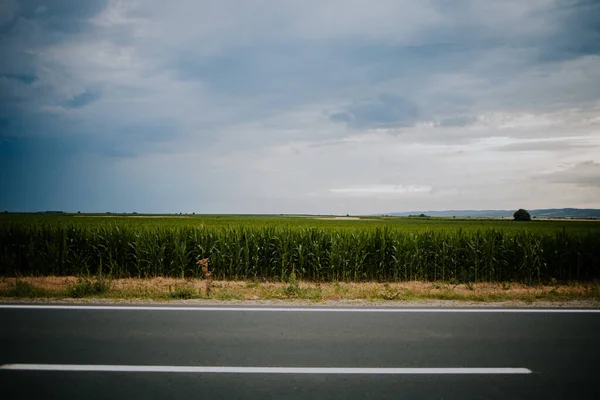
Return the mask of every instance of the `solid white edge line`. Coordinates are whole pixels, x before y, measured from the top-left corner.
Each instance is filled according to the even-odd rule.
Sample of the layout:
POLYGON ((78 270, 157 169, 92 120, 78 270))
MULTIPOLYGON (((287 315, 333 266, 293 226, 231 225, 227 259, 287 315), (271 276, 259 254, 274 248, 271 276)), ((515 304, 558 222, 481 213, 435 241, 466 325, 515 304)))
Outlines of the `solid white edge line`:
POLYGON ((34 305, 12 304, 0 304, 0 309, 26 309, 49 310, 83 310, 146 311, 221 311, 248 312, 342 312, 365 313, 600 313, 600 309, 549 309, 541 308, 535 309, 515 308, 511 309, 497 308, 351 308, 291 307, 205 307, 192 306, 190 307, 182 306, 120 306, 112 305, 108 306, 94 305, 34 305))
POLYGON ((227 373, 250 374, 359 374, 382 375, 420 374, 528 374, 533 372, 526 368, 370 368, 308 367, 235 367, 213 366, 154 366, 132 365, 80 365, 58 364, 5 364, 0 366, 0 370, 37 371, 93 372, 152 372, 175 373, 227 373))

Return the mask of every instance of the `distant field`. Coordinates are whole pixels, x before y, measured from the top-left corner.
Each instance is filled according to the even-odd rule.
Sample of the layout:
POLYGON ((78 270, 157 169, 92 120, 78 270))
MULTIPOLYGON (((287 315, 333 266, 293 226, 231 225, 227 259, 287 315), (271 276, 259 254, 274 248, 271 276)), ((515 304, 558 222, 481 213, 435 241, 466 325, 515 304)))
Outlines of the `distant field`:
POLYGON ((199 258, 209 258, 213 276, 218 279, 249 279, 335 281, 402 281, 413 280, 471 282, 497 282, 510 281, 528 283, 577 280, 591 281, 600 278, 600 223, 596 221, 543 221, 519 222, 499 220, 386 217, 276 216, 238 215, 178 215, 156 216, 109 214, 1 214, 0 219, 0 276, 108 274, 115 277, 202 277, 202 272, 195 263, 199 258))
POLYGON ((221 227, 241 226, 250 227, 306 227, 357 230, 387 227, 411 232, 449 230, 476 230, 497 229, 506 232, 545 232, 566 230, 570 232, 591 232, 600 233, 600 221, 542 220, 535 220, 525 223, 499 219, 464 219, 442 218, 394 217, 358 216, 349 217, 341 216, 295 216, 263 215, 154 215, 124 214, 0 214, 0 224, 38 225, 71 226, 90 228, 112 226, 143 227, 155 228, 160 227, 196 227, 200 226, 221 227))

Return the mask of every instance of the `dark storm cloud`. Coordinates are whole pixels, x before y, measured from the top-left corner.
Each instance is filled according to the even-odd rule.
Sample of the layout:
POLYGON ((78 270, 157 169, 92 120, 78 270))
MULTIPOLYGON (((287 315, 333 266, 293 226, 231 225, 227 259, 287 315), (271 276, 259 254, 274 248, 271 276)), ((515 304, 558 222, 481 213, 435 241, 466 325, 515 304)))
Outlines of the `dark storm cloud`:
POLYGON ((72 98, 61 103, 62 106, 66 108, 81 108, 86 106, 96 101, 100 98, 100 93, 97 91, 87 90, 82 93, 77 95, 72 98))
POLYGON ((44 24, 51 35, 46 36, 47 39, 56 38, 56 33, 65 34, 71 34, 79 32, 86 29, 86 20, 95 15, 106 7, 109 1, 105 0, 86 0, 82 1, 62 0, 49 0, 45 1, 35 0, 21 0, 17 2, 17 10, 7 24, 0 28, 0 34, 9 32, 14 29, 19 19, 30 20, 34 20, 44 24))

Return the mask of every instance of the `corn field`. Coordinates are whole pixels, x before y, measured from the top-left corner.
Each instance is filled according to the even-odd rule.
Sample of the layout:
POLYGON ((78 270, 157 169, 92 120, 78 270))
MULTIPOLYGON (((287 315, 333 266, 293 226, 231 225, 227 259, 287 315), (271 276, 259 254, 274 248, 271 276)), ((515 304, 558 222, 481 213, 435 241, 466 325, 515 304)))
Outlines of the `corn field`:
POLYGON ((158 225, 141 229, 127 225, 85 226, 8 224, 0 227, 0 276, 105 274, 114 277, 203 277, 202 271, 196 261, 208 257, 213 279, 257 279, 286 280, 292 277, 316 281, 404 281, 411 280, 471 282, 495 282, 508 281, 530 283, 546 282, 552 279, 588 281, 600 278, 600 236, 592 232, 570 232, 563 230, 548 232, 509 232, 493 229, 466 231, 461 229, 411 232, 384 226, 371 229, 330 229, 318 227, 269 226, 255 227, 242 225, 218 227, 214 226, 200 227, 158 225))

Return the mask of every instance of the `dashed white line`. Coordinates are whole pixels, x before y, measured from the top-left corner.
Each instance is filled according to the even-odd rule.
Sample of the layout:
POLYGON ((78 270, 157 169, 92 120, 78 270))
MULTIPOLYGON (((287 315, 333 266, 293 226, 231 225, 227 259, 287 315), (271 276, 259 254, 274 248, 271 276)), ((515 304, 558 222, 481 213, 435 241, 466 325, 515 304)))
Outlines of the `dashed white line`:
POLYGON ((0 366, 0 370, 37 371, 91 372, 151 372, 174 373, 225 373, 248 374, 353 374, 376 375, 401 375, 424 374, 430 375, 479 374, 529 374, 533 371, 526 368, 361 368, 317 367, 238 367, 216 366, 158 366, 136 365, 83 365, 61 364, 6 364, 0 366))

